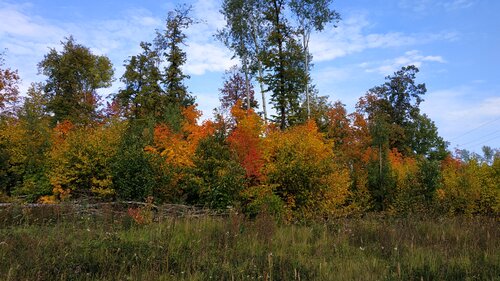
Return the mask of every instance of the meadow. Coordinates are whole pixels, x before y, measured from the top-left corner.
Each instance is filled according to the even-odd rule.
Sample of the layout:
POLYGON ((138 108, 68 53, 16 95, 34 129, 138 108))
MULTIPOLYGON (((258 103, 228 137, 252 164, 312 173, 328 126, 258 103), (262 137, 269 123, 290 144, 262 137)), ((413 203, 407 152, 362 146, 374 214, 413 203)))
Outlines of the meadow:
POLYGON ((82 211, 68 205, 34 208, 12 205, 0 209, 0 280, 500 280, 500 227, 498 219, 482 217, 397 218, 376 214, 317 222, 287 224, 276 222, 270 215, 262 214, 251 220, 233 212, 225 215, 169 216, 154 215, 152 209, 138 208, 140 215, 132 209, 121 211, 111 207, 82 211))

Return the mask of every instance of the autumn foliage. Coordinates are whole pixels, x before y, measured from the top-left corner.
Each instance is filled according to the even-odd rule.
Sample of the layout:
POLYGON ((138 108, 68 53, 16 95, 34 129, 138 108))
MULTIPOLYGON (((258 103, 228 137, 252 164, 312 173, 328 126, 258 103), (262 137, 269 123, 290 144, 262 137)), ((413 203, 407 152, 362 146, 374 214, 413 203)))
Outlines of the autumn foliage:
POLYGON ((347 170, 336 162, 331 142, 324 139, 314 122, 310 121, 303 125, 299 125, 284 132, 280 131, 271 132, 265 141, 263 157, 265 162, 263 170, 268 183, 277 185, 276 191, 287 205, 291 209, 299 216, 309 217, 317 214, 330 215, 339 211, 344 203, 349 193, 349 175, 347 170))
POLYGON ((262 172, 261 170, 263 165, 262 152, 262 138, 264 130, 263 120, 251 109, 247 110, 243 109, 241 105, 241 100, 231 109, 231 113, 236 122, 236 126, 227 139, 231 148, 235 153, 240 164, 246 170, 246 177, 252 182, 257 183, 262 180, 262 172))
MULTIPOLYGON (((383 85, 372 89, 358 101, 355 112, 349 113, 341 102, 329 103, 323 99, 313 100, 314 114, 311 119, 300 119, 299 108, 295 117, 285 122, 265 122, 254 108, 257 104, 252 100, 249 109, 242 100, 245 85, 241 77, 226 83, 222 99, 223 109, 215 120, 200 120, 202 115, 188 97, 182 102, 161 104, 150 114, 126 114, 128 108, 115 99, 102 114, 92 111, 88 118, 79 118, 90 112, 69 112, 72 118, 54 117, 41 84, 33 84, 22 105, 18 105, 18 71, 0 68, 0 199, 53 203, 75 199, 148 201, 149 205, 156 203, 192 204, 222 211, 233 208, 251 217, 268 214, 283 221, 322 220, 333 217, 371 212, 405 216, 417 214, 434 215, 483 215, 498 216, 500 212, 500 152, 494 149, 486 149, 485 156, 463 157, 464 153, 449 153, 434 124, 418 107, 425 89, 421 84, 412 86, 416 68, 408 67, 397 72, 383 85), (406 91, 394 91, 391 83, 408 86, 406 91)), ((152 222, 150 210, 130 209, 129 214, 139 224, 152 222)), ((156 97, 145 87, 140 93, 149 105, 156 105, 156 97)), ((137 106, 146 106, 132 95, 126 97, 137 106)))

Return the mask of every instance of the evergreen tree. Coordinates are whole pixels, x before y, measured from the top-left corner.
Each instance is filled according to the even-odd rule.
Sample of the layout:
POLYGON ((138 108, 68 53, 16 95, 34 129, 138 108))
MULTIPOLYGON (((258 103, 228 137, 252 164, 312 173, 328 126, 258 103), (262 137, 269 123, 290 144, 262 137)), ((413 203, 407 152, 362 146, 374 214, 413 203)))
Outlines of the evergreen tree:
POLYGON ((187 37, 183 31, 195 22, 189 15, 191 7, 181 7, 167 14, 166 29, 158 32, 153 43, 141 42, 142 53, 131 57, 126 66, 126 71, 121 80, 125 83, 125 88, 119 91, 115 98, 130 118, 139 119, 149 119, 156 123, 166 123, 176 130, 179 130, 182 122, 181 109, 194 104, 194 98, 189 94, 184 82, 190 77, 182 72, 182 67, 186 61, 186 54, 181 47, 186 44, 187 37), (162 65, 166 65, 163 69, 159 68, 162 65))
POLYGON ((123 109, 128 118, 136 119, 157 118, 162 115, 163 111, 160 105, 164 103, 159 102, 164 96, 163 91, 159 84, 161 77, 159 66, 161 60, 156 50, 152 49, 152 44, 141 42, 142 53, 131 57, 126 66, 126 70, 121 79, 121 81, 125 84, 125 88, 119 91, 115 98, 123 109))
POLYGON ((267 90, 272 92, 271 99, 273 106, 277 111, 276 121, 279 123, 282 130, 289 126, 294 124, 297 120, 300 106, 299 100, 299 96, 305 88, 306 80, 306 74, 304 70, 304 61, 301 59, 303 51, 301 45, 298 43, 296 35, 285 16, 286 1, 282 0, 270 0, 264 12, 264 18, 269 26, 269 31, 265 43, 265 48, 260 54, 266 73, 262 79, 268 87, 267 90))
POLYGON ((157 36, 155 40, 155 44, 160 54, 164 56, 165 60, 166 66, 162 75, 161 83, 166 94, 168 103, 184 107, 190 106, 194 103, 194 99, 190 96, 184 83, 184 79, 189 79, 189 76, 183 73, 182 67, 186 62, 186 52, 182 50, 181 46, 186 44, 187 35, 183 31, 188 28, 196 22, 190 17, 191 7, 181 6, 173 11, 169 12, 167 17, 165 30, 161 32, 157 32, 157 36))

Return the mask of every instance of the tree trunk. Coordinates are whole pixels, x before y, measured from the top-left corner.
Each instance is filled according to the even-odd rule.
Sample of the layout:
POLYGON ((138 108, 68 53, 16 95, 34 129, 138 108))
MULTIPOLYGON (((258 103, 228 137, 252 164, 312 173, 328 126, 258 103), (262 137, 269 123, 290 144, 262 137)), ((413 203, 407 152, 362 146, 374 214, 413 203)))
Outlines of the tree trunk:
POLYGON ((303 42, 305 61, 305 72, 306 76, 305 91, 306 96, 307 112, 307 119, 310 119, 311 113, 310 103, 309 84, 309 61, 308 52, 309 32, 304 30, 303 37, 303 42))
POLYGON ((245 54, 244 61, 244 65, 245 83, 246 91, 247 107, 247 111, 250 111, 251 107, 250 94, 250 84, 248 74, 248 66, 247 57, 245 54))
MULTIPOLYGON (((259 58, 257 57, 258 71, 258 81, 262 98, 262 105, 264 118, 264 122, 267 126, 267 111, 266 100, 265 96, 264 85, 262 81, 263 75, 263 71, 261 62, 259 58)), ((255 20, 252 20, 252 33, 251 31, 252 39, 254 44, 255 50, 256 55, 258 56, 260 50, 257 38, 255 23, 255 20)))
POLYGON ((285 87, 284 60, 285 60, 283 52, 283 36, 284 36, 283 32, 280 28, 281 23, 280 22, 281 7, 276 0, 273 3, 275 9, 274 12, 275 12, 274 17, 275 23, 278 41, 278 75, 279 86, 278 87, 278 99, 282 101, 279 102, 280 114, 280 127, 283 131, 286 127, 286 110, 285 87))

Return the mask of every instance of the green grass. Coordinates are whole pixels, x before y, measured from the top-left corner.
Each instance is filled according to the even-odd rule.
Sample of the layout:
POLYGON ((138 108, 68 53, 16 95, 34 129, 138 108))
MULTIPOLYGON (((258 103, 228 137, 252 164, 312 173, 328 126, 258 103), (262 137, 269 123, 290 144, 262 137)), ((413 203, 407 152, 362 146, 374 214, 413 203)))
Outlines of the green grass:
POLYGON ((336 220, 326 223, 311 223, 307 225, 277 225, 269 216, 261 216, 254 220, 247 220, 237 215, 226 217, 178 218, 164 217, 153 223, 139 226, 128 216, 110 209, 99 210, 98 215, 80 214, 70 207, 59 206, 39 210, 16 207, 0 210, 0 280, 500 280, 500 233, 499 222, 492 218, 448 218, 431 220, 382 218, 378 217, 336 220))

